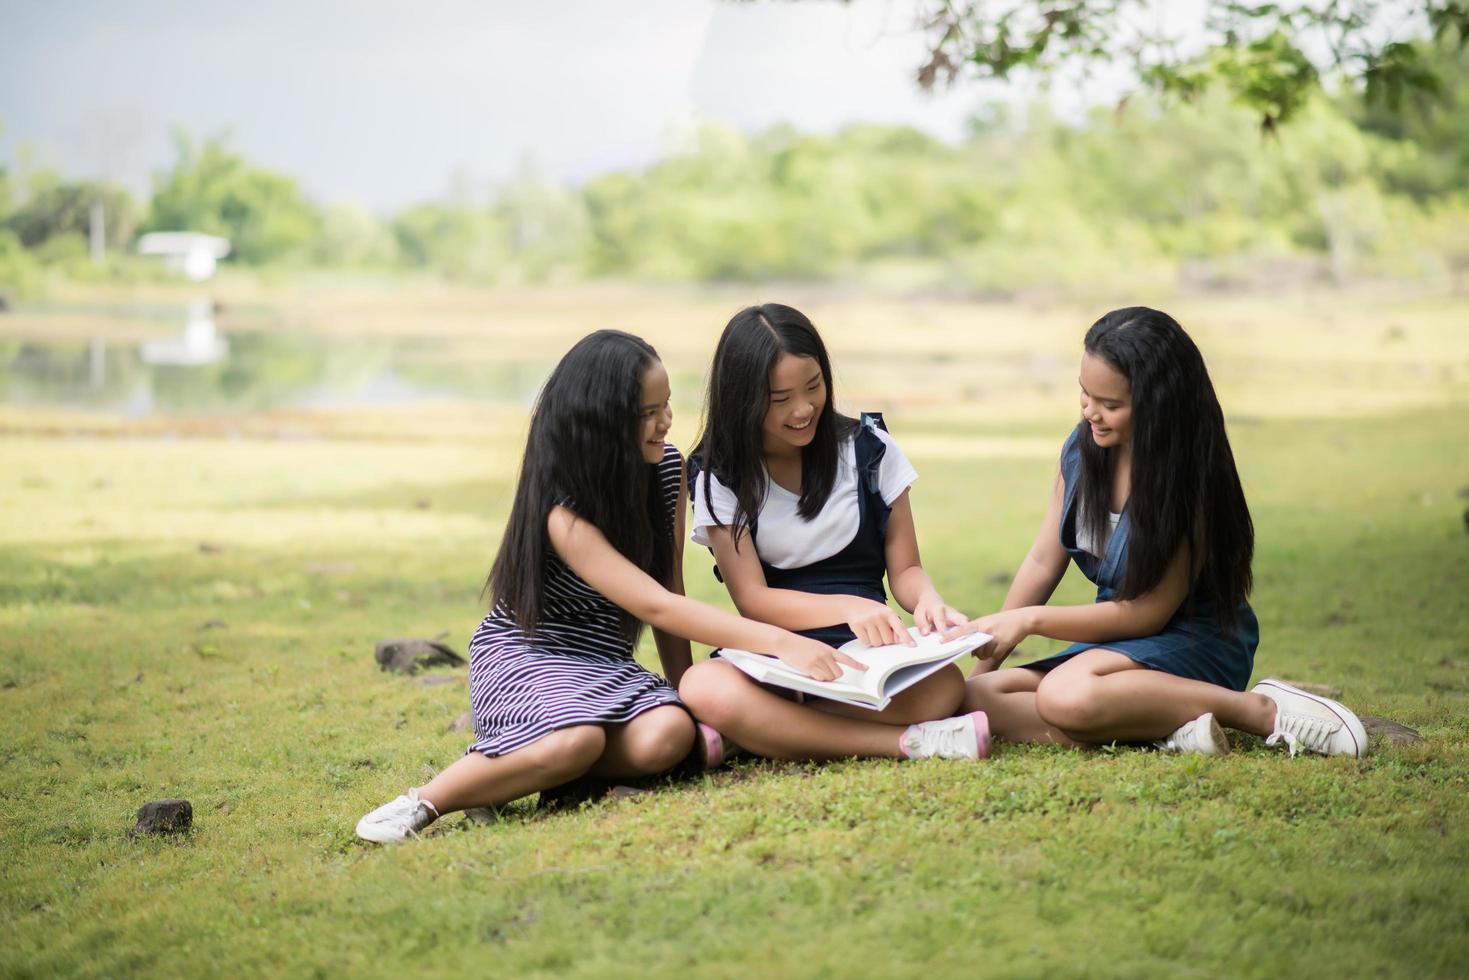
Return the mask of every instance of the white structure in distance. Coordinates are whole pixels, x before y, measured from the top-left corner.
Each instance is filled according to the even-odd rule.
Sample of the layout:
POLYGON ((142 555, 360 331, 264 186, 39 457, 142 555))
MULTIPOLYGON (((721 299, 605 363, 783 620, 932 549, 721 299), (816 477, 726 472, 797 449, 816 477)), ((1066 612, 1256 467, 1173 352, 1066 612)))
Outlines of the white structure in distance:
MULTIPOLYGON (((143 361, 150 364, 201 365, 220 360, 228 354, 228 341, 219 335, 213 318, 214 304, 207 296, 191 301, 183 334, 179 337, 149 341, 142 345, 141 354, 143 361)), ((230 242, 225 238, 193 232, 157 232, 143 235, 137 247, 141 254, 162 256, 169 267, 180 271, 192 282, 203 282, 212 277, 219 259, 229 254, 230 242)))
POLYGON ((169 267, 183 272, 186 277, 195 282, 203 282, 212 277, 218 260, 228 255, 230 251, 230 242, 225 238, 193 232, 156 232, 143 235, 138 242, 139 254, 162 256, 169 267))

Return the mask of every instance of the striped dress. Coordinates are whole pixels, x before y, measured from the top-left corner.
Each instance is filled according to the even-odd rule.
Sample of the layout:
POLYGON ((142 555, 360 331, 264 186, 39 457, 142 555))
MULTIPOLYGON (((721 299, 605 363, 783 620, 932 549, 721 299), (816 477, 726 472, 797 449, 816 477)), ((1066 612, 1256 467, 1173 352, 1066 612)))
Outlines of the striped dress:
MULTIPOLYGON (((544 618, 532 641, 498 604, 483 621, 470 642, 470 698, 476 737, 468 751, 494 756, 510 753, 556 730, 577 725, 626 723, 643 712, 662 705, 680 703, 674 689, 660 676, 645 669, 633 660, 633 644, 620 633, 620 609, 590 586, 553 553, 549 558, 543 594, 544 618)), ((676 508, 683 460, 675 446, 667 443, 657 476, 671 515, 676 508)))

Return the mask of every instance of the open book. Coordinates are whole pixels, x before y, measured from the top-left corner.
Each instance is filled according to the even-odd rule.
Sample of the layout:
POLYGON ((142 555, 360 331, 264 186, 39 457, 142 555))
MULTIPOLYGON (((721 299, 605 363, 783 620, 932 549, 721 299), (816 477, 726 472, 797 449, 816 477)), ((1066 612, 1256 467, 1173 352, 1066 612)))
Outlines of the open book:
POLYGON ((834 681, 820 681, 803 674, 775 658, 742 650, 725 648, 719 651, 719 655, 757 681, 873 710, 883 710, 895 695, 991 640, 990 634, 976 632, 942 643, 937 632, 924 636, 915 628, 908 629, 916 644, 912 647, 899 644, 870 647, 855 639, 838 648, 846 655, 869 668, 861 672, 841 664, 842 675, 834 681))

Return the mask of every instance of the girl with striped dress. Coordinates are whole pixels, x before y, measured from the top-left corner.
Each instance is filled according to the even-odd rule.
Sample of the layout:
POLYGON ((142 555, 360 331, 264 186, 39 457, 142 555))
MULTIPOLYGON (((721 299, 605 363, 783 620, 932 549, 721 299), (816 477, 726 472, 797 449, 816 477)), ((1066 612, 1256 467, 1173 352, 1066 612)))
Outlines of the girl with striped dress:
POLYGON ((603 329, 579 341, 557 366, 538 397, 510 518, 486 585, 495 602, 470 643, 470 691, 476 738, 465 755, 431 780, 364 816, 355 828, 359 837, 382 844, 404 840, 449 811, 502 804, 583 777, 632 778, 665 772, 690 754, 697 729, 674 689, 692 659, 688 639, 764 651, 817 678, 834 679, 843 656, 822 643, 701 604, 683 596, 681 567, 685 477, 681 455, 665 441, 671 421, 669 377, 651 345, 627 333, 603 329), (651 625, 666 679, 641 667, 632 656, 644 623, 651 625))

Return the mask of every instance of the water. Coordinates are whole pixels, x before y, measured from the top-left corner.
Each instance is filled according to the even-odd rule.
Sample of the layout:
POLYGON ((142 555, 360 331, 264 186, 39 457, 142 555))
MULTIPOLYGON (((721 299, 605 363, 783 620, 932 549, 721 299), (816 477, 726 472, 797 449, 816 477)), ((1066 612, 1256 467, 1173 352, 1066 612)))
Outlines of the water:
POLYGON ((153 414, 203 414, 277 409, 409 404, 450 399, 467 399, 497 403, 529 404, 550 367, 546 363, 463 356, 429 340, 343 340, 261 331, 212 334, 191 323, 193 333, 163 341, 127 342, 97 338, 81 341, 0 340, 0 401, 16 405, 92 410, 136 418, 153 414))

